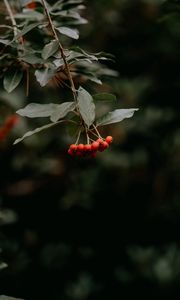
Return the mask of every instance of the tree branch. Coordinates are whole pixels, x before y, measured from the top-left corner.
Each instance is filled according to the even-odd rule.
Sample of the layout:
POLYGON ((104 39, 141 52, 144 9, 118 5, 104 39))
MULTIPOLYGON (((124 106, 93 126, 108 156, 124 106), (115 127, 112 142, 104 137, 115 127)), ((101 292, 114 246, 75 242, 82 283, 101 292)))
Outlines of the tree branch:
POLYGON ((56 32, 55 27, 52 21, 47 5, 45 0, 41 0, 43 6, 48 20, 51 28, 51 30, 55 39, 58 43, 62 59, 63 59, 67 74, 70 84, 74 99, 75 102, 77 102, 77 96, 75 87, 74 83, 69 66, 68 62, 67 62, 63 47, 60 41, 56 32))

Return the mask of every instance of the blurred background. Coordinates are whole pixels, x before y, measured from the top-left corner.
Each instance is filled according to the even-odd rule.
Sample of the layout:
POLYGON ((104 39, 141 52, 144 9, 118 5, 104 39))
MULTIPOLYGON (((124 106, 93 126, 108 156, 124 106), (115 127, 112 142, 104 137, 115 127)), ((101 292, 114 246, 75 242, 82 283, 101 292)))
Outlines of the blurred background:
MULTIPOLYGON (((90 22, 81 28, 81 37, 78 43, 84 49, 91 52, 105 51, 115 55, 115 63, 109 61, 104 65, 112 75, 118 72, 118 76, 108 76, 108 71, 101 75, 103 86, 88 81, 83 84, 89 91, 114 93, 117 97, 117 104, 102 104, 100 109, 105 111, 111 107, 124 108, 139 107, 139 111, 133 117, 118 124, 106 126, 101 131, 103 135, 113 135, 114 142, 108 151, 101 153, 94 160, 73 159, 67 155, 68 144, 74 142, 65 127, 58 127, 36 135, 13 147, 13 141, 24 133, 26 129, 35 128, 42 120, 21 119, 5 140, 0 143, 0 294, 32 300, 47 299, 82 300, 106 298, 115 299, 121 297, 135 296, 150 300, 154 296, 167 296, 180 295, 180 138, 179 115, 180 84, 180 2, 175 0, 86 0, 83 14, 90 22)), ((1 125, 6 116, 13 114, 16 110, 26 105, 27 101, 38 102, 43 98, 45 103, 63 98, 65 93, 62 88, 55 88, 52 84, 42 89, 32 78, 29 98, 26 99, 23 86, 10 94, 0 91, 1 125)))

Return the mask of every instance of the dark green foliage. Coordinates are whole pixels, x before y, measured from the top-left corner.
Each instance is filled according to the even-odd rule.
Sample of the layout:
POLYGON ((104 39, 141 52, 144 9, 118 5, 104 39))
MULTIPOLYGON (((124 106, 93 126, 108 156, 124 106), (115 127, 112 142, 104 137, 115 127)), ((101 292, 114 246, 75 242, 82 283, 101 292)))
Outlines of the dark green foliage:
MULTIPOLYGON (((180 253, 179 234, 180 220, 179 189, 180 175, 180 133, 179 129, 180 69, 179 1, 143 1, 92 0, 86 1, 87 11, 83 11, 83 17, 92 20, 82 30, 82 39, 78 40, 79 45, 89 53, 103 50, 116 56, 116 64, 105 60, 108 69, 116 69, 120 74, 118 78, 102 77, 103 85, 92 84, 79 74, 76 79, 92 95, 101 93, 116 94, 117 101, 102 101, 94 99, 98 117, 116 109, 135 107, 140 108, 133 118, 125 120, 117 125, 108 125, 100 128, 103 135, 112 135, 114 139, 111 149, 92 160, 73 160, 66 155, 66 146, 73 142, 73 138, 66 132, 74 132, 74 127, 57 126, 25 140, 16 147, 12 146, 13 141, 31 128, 44 126, 43 118, 25 119, 14 130, 6 141, 0 144, 1 184, 1 208, 15 212, 16 218, 10 223, 1 223, 0 249, 0 260, 9 266, 0 271, 0 295, 8 295, 12 297, 32 300, 47 299, 79 300, 84 299, 129 299, 178 298, 180 294, 180 278, 179 269, 180 253)), ((59 105, 59 99, 72 101, 72 96, 66 88, 56 90, 54 85, 47 85, 41 92, 32 75, 32 87, 27 102, 23 93, 17 89, 7 96, 2 89, 0 96, 1 113, 0 120, 2 125, 5 116, 27 105, 33 99, 39 103, 47 104, 51 103, 59 105)), ((43 49, 44 44, 38 37, 38 43, 34 55, 42 59, 39 49, 43 49)), ((75 60, 79 52, 69 52, 69 60, 75 60)), ((88 69, 78 62, 76 72, 88 69)), ((70 112, 68 118, 77 121, 77 117, 70 112)), ((31 38, 35 46, 36 34, 32 34, 31 38)), ((90 59, 83 52, 82 59, 90 59)), ((71 18, 72 23, 79 20, 71 18)))

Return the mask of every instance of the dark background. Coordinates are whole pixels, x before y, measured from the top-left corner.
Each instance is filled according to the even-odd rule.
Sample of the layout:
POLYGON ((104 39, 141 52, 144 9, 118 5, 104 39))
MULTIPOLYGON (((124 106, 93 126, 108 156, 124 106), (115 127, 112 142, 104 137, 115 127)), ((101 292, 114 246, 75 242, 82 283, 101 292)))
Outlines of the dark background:
MULTIPOLYGON (((87 160, 73 159, 66 154, 68 144, 73 142, 64 128, 51 129, 16 146, 12 146, 14 139, 20 136, 25 127, 35 127, 34 121, 24 120, 0 146, 0 203, 4 219, 1 223, 0 234, 1 261, 7 263, 8 267, 0 270, 0 294, 32 300, 47 299, 83 300, 90 299, 126 299, 131 296, 151 299, 155 296, 167 296, 173 298, 176 292, 180 296, 180 205, 179 191, 180 173, 180 139, 179 116, 180 84, 180 1, 92 0, 86 2, 87 9, 84 14, 90 22, 81 29, 80 45, 86 50, 97 52, 102 50, 114 54, 116 63, 108 62, 107 66, 119 72, 118 77, 104 77, 102 87, 89 82, 85 84, 88 89, 115 93, 118 99, 115 106, 119 108, 139 107, 133 118, 116 125, 106 126, 101 133, 114 136, 114 142, 109 150, 101 154, 95 159, 87 160)), ((34 87, 30 90, 29 100, 43 98, 48 102, 53 93, 63 95, 63 91, 48 87, 43 90, 34 82, 34 87)), ((21 91, 17 91, 5 102, 1 101, 1 109, 13 113, 25 101, 21 91)))

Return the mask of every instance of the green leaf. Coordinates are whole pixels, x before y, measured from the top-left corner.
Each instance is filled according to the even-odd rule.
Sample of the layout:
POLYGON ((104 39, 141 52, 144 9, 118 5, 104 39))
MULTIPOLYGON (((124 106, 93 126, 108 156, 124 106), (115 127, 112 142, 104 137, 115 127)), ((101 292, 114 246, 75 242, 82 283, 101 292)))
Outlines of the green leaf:
POLYGON ((81 86, 78 91, 78 97, 77 97, 79 109, 81 115, 84 121, 89 128, 95 120, 95 107, 92 96, 84 89, 81 86))
POLYGON ((88 23, 88 20, 84 18, 81 18, 73 20, 72 19, 67 22, 67 25, 72 26, 83 25, 88 23))
POLYGON ((10 41, 6 39, 0 39, 0 43, 6 45, 8 45, 10 41))
POLYGON ((99 78, 97 78, 93 72, 88 72, 90 71, 84 68, 81 68, 81 66, 79 67, 78 63, 77 65, 77 71, 76 69, 75 73, 78 74, 82 75, 84 79, 89 80, 96 83, 96 84, 100 84, 101 86, 102 82, 99 78))
POLYGON ((10 70, 6 73, 5 74, 3 82, 3 85, 5 89, 8 93, 11 93, 19 84, 23 76, 23 72, 21 70, 15 69, 14 70, 10 70))
POLYGON ((67 9, 69 10, 76 7, 84 1, 82 0, 73 0, 65 1, 59 0, 61 1, 57 1, 52 7, 52 10, 60 10, 67 9))
MULTIPOLYGON (((0 262, 0 270, 7 268, 9 266, 4 262, 0 262)), ((2 220, 1 221, 2 223, 2 220)))
POLYGON ((47 129, 56 125, 60 123, 61 122, 63 121, 60 121, 55 123, 50 123, 41 127, 39 127, 34 130, 26 132, 21 138, 16 139, 14 143, 12 144, 16 144, 20 142, 26 138, 27 137, 29 137, 37 133, 47 129))
MULTIPOLYGON (((22 6, 26 6, 26 5, 31 3, 33 1, 31 0, 21 0, 21 4, 22 6)), ((36 0, 36 2, 41 3, 41 0, 36 0)), ((27 8, 26 7, 26 9, 27 9, 27 8)))
POLYGON ((82 0, 67 0, 69 1, 65 2, 65 5, 76 4, 76 5, 81 3, 84 1, 82 0))
POLYGON ((78 46, 73 47, 75 46, 71 47, 71 48, 74 52, 79 53, 83 55, 93 61, 98 61, 98 58, 92 53, 88 53, 78 46))
POLYGON ((0 298, 0 300, 23 300, 23 299, 11 297, 3 295, 1 295, 0 298))
POLYGON ((21 60, 26 62, 30 64, 42 64, 44 62, 42 58, 39 57, 34 54, 29 54, 25 55, 19 58, 21 59, 21 60))
POLYGON ((114 58, 115 58, 113 54, 101 51, 102 52, 94 53, 94 54, 98 59, 103 60, 113 60, 114 62, 114 58))
POLYGON ((91 63, 95 61, 97 61, 96 57, 91 55, 87 55, 80 52, 75 52, 77 51, 70 50, 67 54, 67 60, 69 63, 73 63, 83 61, 87 61, 85 62, 91 63))
POLYGON ((26 34, 36 27, 41 23, 37 22, 32 24, 31 24, 27 26, 23 26, 25 27, 16 35, 12 41, 12 42, 18 39, 26 34))
POLYGON ((38 22, 31 24, 27 26, 24 26, 20 33, 18 33, 22 36, 23 36, 29 32, 33 29, 37 27, 40 23, 38 22))
POLYGON ((37 80, 43 88, 48 82, 50 81, 48 80, 51 80, 55 74, 56 70, 57 69, 52 69, 48 67, 47 68, 41 69, 35 71, 35 75, 37 80))
POLYGON ((129 118, 133 116, 134 112, 138 110, 138 108, 134 108, 130 109, 117 109, 113 111, 108 113, 104 116, 97 120, 97 126, 101 126, 105 125, 119 122, 126 118, 129 118))
POLYGON ((42 57, 45 59, 47 59, 51 56, 58 50, 59 44, 56 40, 54 40, 49 43, 50 44, 45 45, 42 51, 42 57))
POLYGON ((112 94, 108 93, 97 93, 99 94, 94 94, 93 97, 94 100, 97 101, 116 101, 116 96, 112 94))
POLYGON ((57 106, 56 110, 51 114, 51 118, 49 119, 53 122, 57 122, 60 119, 64 118, 69 112, 74 110, 76 106, 75 102, 65 102, 57 106))
POLYGON ((32 20, 32 21, 36 20, 41 21, 44 19, 44 14, 36 11, 34 10, 25 10, 27 11, 23 11, 23 13, 18 13, 14 15, 15 19, 22 19, 28 21, 26 20, 30 21, 32 20))
POLYGON ((81 128, 81 126, 79 122, 79 117, 77 116, 72 116, 74 117, 70 119, 76 123, 70 122, 69 121, 66 125, 67 134, 73 137, 73 136, 77 136, 77 135, 81 128))
POLYGON ((59 27, 55 29, 58 31, 62 34, 74 39, 78 39, 79 37, 79 33, 77 29, 72 29, 68 27, 59 27))
POLYGON ((60 105, 51 103, 49 104, 45 104, 33 103, 29 103, 25 108, 21 109, 19 109, 16 113, 24 117, 34 118, 39 117, 48 117, 52 115, 54 111, 55 113, 59 106, 60 105))
POLYGON ((97 83, 95 84, 99 84, 102 85, 102 81, 98 78, 93 75, 94 76, 86 76, 87 79, 91 81, 97 83))

